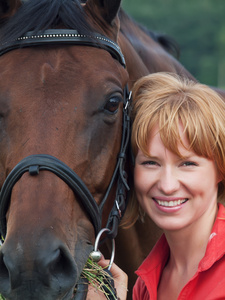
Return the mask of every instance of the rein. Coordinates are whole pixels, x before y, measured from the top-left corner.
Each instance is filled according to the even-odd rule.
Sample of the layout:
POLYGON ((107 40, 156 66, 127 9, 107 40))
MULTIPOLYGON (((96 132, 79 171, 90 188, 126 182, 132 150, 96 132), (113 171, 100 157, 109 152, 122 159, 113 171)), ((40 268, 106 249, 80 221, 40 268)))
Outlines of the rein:
MULTIPOLYGON (((1 189, 0 196, 0 233, 3 239, 5 238, 7 229, 6 222, 6 215, 9 205, 13 187, 25 172, 29 172, 30 176, 37 176, 41 170, 46 170, 52 172, 60 178, 73 190, 74 194, 78 195, 81 202, 91 220, 95 230, 96 237, 101 230, 102 222, 102 212, 110 192, 117 179, 117 186, 116 195, 112 210, 109 215, 106 228, 108 228, 107 236, 113 239, 117 234, 119 223, 125 211, 126 205, 126 193, 129 189, 125 167, 126 154, 130 135, 130 120, 129 113, 131 101, 128 91, 128 87, 126 85, 124 92, 123 117, 123 122, 121 146, 116 166, 110 183, 101 204, 98 206, 94 198, 80 177, 68 166, 57 158, 47 154, 32 155, 25 158, 16 165, 7 177, 1 189)), ((125 62, 124 57, 118 45, 114 42, 104 36, 95 33, 91 36, 78 34, 77 30, 59 29, 51 29, 43 32, 29 32, 16 40, 8 42, 0 46, 0 56, 15 49, 27 47, 31 47, 43 45, 58 45, 60 44, 90 46, 104 49, 110 53, 112 57, 118 60, 123 67, 125 67, 125 62)))

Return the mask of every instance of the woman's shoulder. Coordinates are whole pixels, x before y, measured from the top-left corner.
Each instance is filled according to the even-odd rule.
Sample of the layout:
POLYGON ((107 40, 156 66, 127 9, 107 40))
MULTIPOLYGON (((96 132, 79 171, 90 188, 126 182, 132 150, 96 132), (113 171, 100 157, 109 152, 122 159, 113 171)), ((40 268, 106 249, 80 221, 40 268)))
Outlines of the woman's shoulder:
POLYGON ((132 299, 135 300, 150 300, 150 296, 145 283, 139 276, 133 288, 133 294, 132 299))

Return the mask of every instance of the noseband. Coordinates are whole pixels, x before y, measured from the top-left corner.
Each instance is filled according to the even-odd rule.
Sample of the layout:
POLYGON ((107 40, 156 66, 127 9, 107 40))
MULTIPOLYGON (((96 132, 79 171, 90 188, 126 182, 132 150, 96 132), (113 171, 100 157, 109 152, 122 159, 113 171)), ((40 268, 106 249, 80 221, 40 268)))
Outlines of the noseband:
MULTIPOLYGON (((40 171, 45 170, 52 172, 64 181, 73 191, 79 198, 81 203, 88 214, 93 224, 96 236, 101 229, 102 223, 102 215, 103 209, 113 185, 117 182, 117 187, 115 200, 107 222, 107 227, 109 231, 107 235, 113 239, 117 234, 119 222, 124 213, 126 205, 126 193, 129 189, 127 182, 125 170, 125 162, 130 133, 130 122, 129 111, 131 99, 128 95, 128 89, 126 85, 124 92, 123 122, 121 146, 116 165, 112 178, 101 204, 98 206, 94 198, 80 177, 69 167, 64 163, 55 157, 46 154, 32 155, 25 158, 17 164, 7 177, 1 189, 0 196, 0 232, 3 239, 6 235, 6 214, 9 206, 12 190, 14 186, 24 173, 28 172, 32 176, 38 176, 40 171)), ((102 35, 94 34, 90 36, 78 34, 77 30, 57 29, 53 29, 42 32, 29 32, 15 41, 5 43, 4 45, 0 45, 0 56, 12 50, 20 48, 37 46, 42 45, 56 45, 60 44, 89 46, 101 48, 106 50, 111 54, 113 58, 117 59, 124 68, 125 66, 125 61, 119 47, 116 43, 102 35)))

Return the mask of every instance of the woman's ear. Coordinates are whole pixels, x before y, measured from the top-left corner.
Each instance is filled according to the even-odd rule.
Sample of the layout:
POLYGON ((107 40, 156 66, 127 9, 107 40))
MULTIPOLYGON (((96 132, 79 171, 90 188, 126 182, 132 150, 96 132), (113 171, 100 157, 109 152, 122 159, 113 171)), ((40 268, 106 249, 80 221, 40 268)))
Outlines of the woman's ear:
POLYGON ((216 161, 214 162, 217 174, 217 184, 218 184, 223 181, 223 176, 222 171, 221 173, 219 166, 218 168, 218 164, 216 161))
POLYGON ((222 175, 218 172, 217 177, 217 184, 221 183, 223 179, 222 175))

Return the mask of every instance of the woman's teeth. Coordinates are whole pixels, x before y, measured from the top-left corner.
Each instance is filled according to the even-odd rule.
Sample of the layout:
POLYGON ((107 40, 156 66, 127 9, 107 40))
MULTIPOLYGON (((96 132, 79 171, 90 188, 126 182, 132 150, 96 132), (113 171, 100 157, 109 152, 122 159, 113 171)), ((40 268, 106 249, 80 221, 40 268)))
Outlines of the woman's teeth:
POLYGON ((155 199, 154 199, 160 206, 171 207, 177 206, 182 204, 188 200, 186 199, 171 201, 163 201, 155 199))

